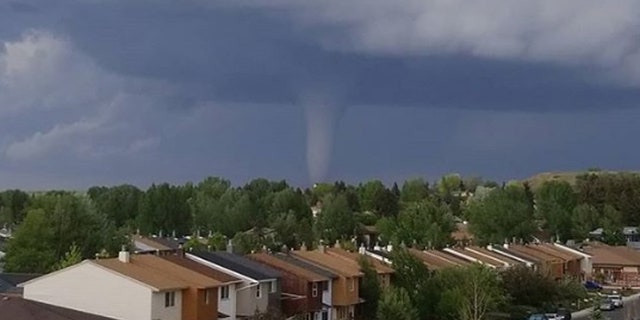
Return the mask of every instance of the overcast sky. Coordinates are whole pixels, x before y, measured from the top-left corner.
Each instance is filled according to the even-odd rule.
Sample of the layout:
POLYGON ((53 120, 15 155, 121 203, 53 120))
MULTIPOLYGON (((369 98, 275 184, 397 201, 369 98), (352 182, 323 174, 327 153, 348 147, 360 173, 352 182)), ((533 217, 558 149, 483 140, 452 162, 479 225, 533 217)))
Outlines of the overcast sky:
POLYGON ((501 180, 526 177, 541 171, 580 170, 590 167, 637 170, 640 156, 640 0, 489 0, 485 1, 441 0, 262 0, 184 0, 0 0, 0 188, 81 188, 101 184, 169 182, 198 181, 209 175, 226 177, 239 184, 256 177, 283 179, 304 187, 313 181, 342 179, 352 183, 375 178, 389 182, 420 176, 432 180, 449 171, 501 180))

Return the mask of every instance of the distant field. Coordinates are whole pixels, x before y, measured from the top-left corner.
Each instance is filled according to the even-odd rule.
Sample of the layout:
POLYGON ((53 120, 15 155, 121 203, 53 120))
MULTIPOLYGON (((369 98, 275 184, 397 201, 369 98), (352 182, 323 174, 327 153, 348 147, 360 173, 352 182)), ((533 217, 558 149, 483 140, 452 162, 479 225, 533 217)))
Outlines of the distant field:
POLYGON ((640 171, 606 171, 588 171, 566 172, 550 172, 540 173, 524 180, 523 182, 528 182, 532 189, 536 189, 541 186, 544 182, 549 181, 565 181, 571 184, 571 185, 575 185, 577 177, 588 173, 597 175, 604 174, 614 174, 623 173, 640 174, 640 171))

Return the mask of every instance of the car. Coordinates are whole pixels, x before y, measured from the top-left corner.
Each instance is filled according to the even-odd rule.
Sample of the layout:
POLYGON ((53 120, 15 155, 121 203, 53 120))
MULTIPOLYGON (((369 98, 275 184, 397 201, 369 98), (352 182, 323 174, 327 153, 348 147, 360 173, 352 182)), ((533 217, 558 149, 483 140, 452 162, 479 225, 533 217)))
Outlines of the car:
POLYGON ((587 280, 584 284, 584 287, 589 290, 602 290, 603 288, 600 284, 596 282, 591 280, 587 280))
POLYGON ((611 295, 607 295, 607 298, 612 300, 616 308, 622 308, 623 306, 623 300, 621 295, 619 294, 609 294, 611 295))
POLYGON ((614 302, 612 299, 606 298, 607 299, 603 299, 600 303, 600 310, 605 311, 611 311, 616 309, 616 307, 614 302))
POLYGON ((549 320, 549 318, 544 314, 532 314, 526 319, 529 320, 549 320))
POLYGON ((557 315, 561 316, 560 320, 570 320, 572 319, 572 315, 570 310, 563 308, 559 308, 557 311, 557 315))

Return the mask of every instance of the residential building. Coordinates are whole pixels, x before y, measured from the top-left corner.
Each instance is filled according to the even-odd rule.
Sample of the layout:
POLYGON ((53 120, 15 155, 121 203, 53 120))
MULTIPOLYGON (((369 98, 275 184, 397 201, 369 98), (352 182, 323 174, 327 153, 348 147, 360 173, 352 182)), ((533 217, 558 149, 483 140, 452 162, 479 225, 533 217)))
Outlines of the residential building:
POLYGON ((329 283, 334 277, 328 276, 323 272, 317 272, 310 268, 294 262, 296 260, 286 253, 257 253, 247 256, 250 258, 276 269, 282 273, 281 283, 282 297, 282 311, 285 316, 302 315, 307 319, 321 320, 324 312, 326 320, 328 318, 328 311, 323 308, 323 292, 329 289, 329 283))
POLYGON ((489 245, 486 249, 491 252, 518 262, 521 263, 534 270, 538 270, 540 265, 543 263, 539 260, 517 253, 513 252, 509 250, 510 245, 506 243, 502 246, 489 245))
POLYGON ((237 318, 245 317, 255 315, 256 312, 264 313, 272 311, 280 311, 281 290, 279 283, 282 276, 281 272, 243 256, 236 255, 230 252, 219 251, 213 252, 201 251, 187 252, 186 257, 192 260, 214 269, 221 271, 241 280, 243 280, 234 287, 229 285, 229 290, 234 289, 235 294, 229 294, 229 299, 225 300, 221 300, 220 312, 230 315, 235 312, 237 318), (230 298, 235 297, 235 301, 230 298))
POLYGON ((237 315, 234 302, 229 309, 225 304, 228 301, 236 301, 235 295, 236 293, 235 287, 242 282, 242 280, 220 271, 206 266, 190 259, 186 258, 182 250, 179 250, 172 254, 167 254, 161 255, 162 258, 180 266, 184 267, 220 282, 220 286, 216 297, 210 297, 210 299, 217 299, 218 311, 219 318, 228 318, 235 319, 237 315))
POLYGON ((534 250, 536 250, 557 258, 561 259, 563 264, 563 274, 574 279, 585 280, 586 274, 588 270, 583 270, 583 265, 582 261, 586 258, 582 255, 569 250, 563 250, 559 247, 551 243, 540 243, 538 244, 529 244, 528 247, 534 250))
POLYGON ((7 294, 14 294, 21 295, 23 291, 23 288, 18 287, 18 285, 25 282, 38 277, 42 275, 38 274, 34 274, 14 273, 0 273, 0 294, 4 293, 7 294))
POLYGON ((567 251, 582 257, 580 261, 580 268, 584 275, 584 279, 591 279, 593 271, 593 258, 591 255, 580 249, 558 243, 553 243, 554 246, 560 250, 567 251))
POLYGON ((385 263, 366 254, 366 249, 362 244, 359 248, 357 253, 346 250, 338 247, 330 248, 326 248, 326 252, 331 255, 344 259, 355 267, 360 268, 360 259, 364 258, 377 273, 379 282, 383 288, 390 286, 391 281, 391 277, 395 270, 385 263))
POLYGON ((625 246, 609 246, 605 244, 596 242, 590 242, 582 248, 585 252, 592 256, 593 277, 599 281, 614 285, 623 286, 640 286, 640 253, 625 246))
POLYGON ((217 303, 217 288, 221 285, 220 282, 178 265, 154 255, 131 255, 126 251, 121 251, 118 258, 95 260, 86 260, 80 263, 26 282, 20 285, 24 288, 24 298, 30 300, 122 320, 214 320, 218 318, 217 303))
POLYGON ((46 304, 38 302, 27 300, 17 296, 0 295, 0 318, 10 320, 115 320, 115 318, 110 318, 70 309, 46 304))
POLYGON ((331 320, 346 320, 355 318, 356 306, 362 302, 359 296, 359 282, 363 274, 358 267, 349 262, 344 259, 339 259, 334 255, 329 254, 324 246, 320 245, 316 251, 309 251, 304 247, 297 251, 292 251, 292 255, 320 267, 328 269, 339 276, 331 281, 331 306, 333 309, 331 320))

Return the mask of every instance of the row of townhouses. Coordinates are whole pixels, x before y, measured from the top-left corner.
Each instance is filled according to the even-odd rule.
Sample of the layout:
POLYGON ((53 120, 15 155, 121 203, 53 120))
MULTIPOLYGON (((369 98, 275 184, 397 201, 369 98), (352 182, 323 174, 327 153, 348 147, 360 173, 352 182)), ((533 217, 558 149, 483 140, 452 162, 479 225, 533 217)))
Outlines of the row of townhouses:
MULTIPOLYGON (((133 251, 123 249, 117 258, 86 260, 73 266, 23 282, 17 286, 21 289, 0 299, 0 313, 8 315, 21 310, 26 313, 44 309, 36 319, 60 319, 44 317, 45 312, 91 315, 91 319, 160 320, 186 320, 245 319, 258 313, 275 312, 288 316, 301 315, 308 320, 335 320, 352 319, 359 313, 362 302, 359 289, 363 274, 360 267, 360 259, 367 259, 375 270, 382 286, 389 286, 394 272, 390 258, 393 246, 366 248, 362 246, 355 252, 336 247, 320 246, 314 250, 284 250, 280 252, 260 252, 242 256, 235 254, 231 242, 226 251, 184 251, 178 239, 133 236, 133 251)), ((595 273, 604 274, 613 281, 639 274, 640 257, 632 256, 626 249, 599 245, 581 250, 556 243, 524 244, 511 243, 497 246, 480 246, 451 247, 440 250, 422 250, 408 247, 409 252, 423 262, 429 269, 434 270, 477 263, 499 270, 521 265, 546 272, 559 279, 567 276, 582 279, 591 279, 595 273)), ((69 316, 63 319, 90 319, 80 316, 69 316)))

